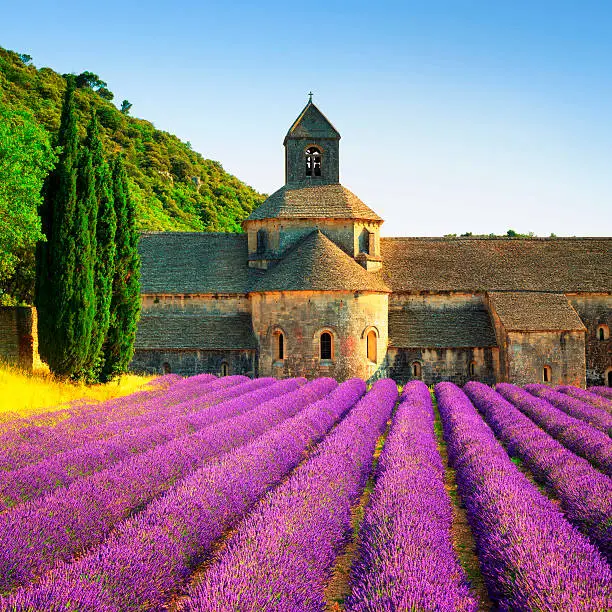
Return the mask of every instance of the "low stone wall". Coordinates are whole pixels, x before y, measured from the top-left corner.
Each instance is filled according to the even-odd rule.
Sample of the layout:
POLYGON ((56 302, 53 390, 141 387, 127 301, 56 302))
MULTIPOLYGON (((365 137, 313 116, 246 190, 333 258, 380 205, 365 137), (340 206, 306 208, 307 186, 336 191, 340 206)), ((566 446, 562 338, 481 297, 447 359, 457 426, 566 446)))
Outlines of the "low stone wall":
POLYGON ((40 359, 38 353, 37 318, 36 308, 31 307, 0 307, 0 360, 30 370, 40 365, 40 359))
POLYGON ((449 381, 462 386, 471 379, 490 385, 495 384, 499 365, 499 351, 498 347, 476 348, 398 348, 390 347, 387 354, 387 369, 386 374, 400 384, 404 384, 410 380, 419 379, 429 385, 444 381, 449 381), (416 376, 412 373, 414 363, 420 364, 421 374, 416 376), (470 366, 473 362, 473 374, 470 366))
POLYGON ((151 350, 137 349, 130 365, 130 370, 139 373, 154 374, 175 373, 185 377, 203 373, 208 373, 218 375, 234 375, 239 374, 253 377, 257 375, 255 363, 255 351, 249 350, 151 350))

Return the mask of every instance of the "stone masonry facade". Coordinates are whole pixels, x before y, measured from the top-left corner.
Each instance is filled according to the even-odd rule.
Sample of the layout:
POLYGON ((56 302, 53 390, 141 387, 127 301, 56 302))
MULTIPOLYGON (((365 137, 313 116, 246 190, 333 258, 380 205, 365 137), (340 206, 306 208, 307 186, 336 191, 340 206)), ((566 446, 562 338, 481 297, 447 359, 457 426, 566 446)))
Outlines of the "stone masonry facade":
MULTIPOLYGON (((286 182, 243 222, 244 234, 153 232, 141 236, 142 308, 132 369, 152 373, 174 372, 185 375, 207 372, 220 375, 333 377, 337 379, 391 377, 400 383, 419 378, 430 385, 446 379, 461 384, 469 381, 588 385, 612 385, 612 238, 385 238, 380 235, 383 219, 340 183, 340 134, 310 100, 291 127, 284 140, 286 182)), ((0 356, 26 365, 33 362, 35 350, 35 314, 33 310, 0 309, 0 356)))
POLYGON ((132 369, 153 372, 239 374, 282 377, 292 376, 376 379, 387 375, 402 383, 417 377, 430 385, 446 379, 462 384, 468 381, 588 385, 612 383, 612 238, 541 239, 470 239, 386 238, 379 236, 383 219, 340 183, 340 134, 310 100, 285 136, 285 183, 243 222, 244 234, 200 234, 150 233, 142 236, 143 310, 132 369))

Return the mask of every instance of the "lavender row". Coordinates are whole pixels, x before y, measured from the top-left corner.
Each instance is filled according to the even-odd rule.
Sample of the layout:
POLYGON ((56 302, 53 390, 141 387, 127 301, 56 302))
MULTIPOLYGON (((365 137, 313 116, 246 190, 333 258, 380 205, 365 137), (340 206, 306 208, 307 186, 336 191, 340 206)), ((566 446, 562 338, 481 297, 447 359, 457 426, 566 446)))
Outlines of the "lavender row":
POLYGON ((612 435, 612 415, 601 409, 590 404, 556 391, 545 385, 541 384, 531 384, 525 386, 525 389, 533 395, 544 399, 556 407, 570 415, 586 422, 609 435, 612 435))
POLYGON ((181 385, 178 389, 174 387, 162 395, 150 398, 143 402, 135 401, 132 395, 124 397, 121 411, 112 416, 100 410, 79 416, 76 420, 65 420, 54 426, 28 428, 1 436, 0 445, 0 471, 9 471, 41 460, 54 454, 68 450, 89 441, 106 439, 126 430, 151 424, 152 414, 157 414, 160 419, 166 418, 163 408, 170 414, 177 414, 176 406, 187 400, 201 397, 209 393, 219 393, 250 379, 242 376, 224 378, 211 381, 208 377, 202 380, 198 377, 187 386, 181 385))
POLYGON ((351 509, 365 483, 371 468, 376 441, 383 431, 397 398, 397 388, 392 380, 380 380, 375 383, 371 390, 353 409, 349 415, 322 443, 314 456, 296 470, 288 480, 268 494, 238 526, 220 555, 208 569, 201 583, 190 590, 184 609, 206 611, 236 610, 247 611, 275 609, 280 610, 321 610, 325 609, 324 588, 331 568, 345 537, 350 531, 351 509))
POLYGON ((525 414, 539 426, 573 452, 589 461, 597 468, 609 476, 612 476, 612 441, 608 435, 579 419, 572 417, 555 407, 547 401, 533 395, 517 386, 505 383, 498 383, 495 390, 525 414))
POLYGON ((459 492, 466 507, 469 521, 476 539, 481 567, 492 600, 502 610, 561 610, 587 612, 612 608, 612 571, 594 545, 564 518, 562 513, 519 471, 464 393, 452 383, 439 383, 435 388, 451 465, 455 468, 459 492))
POLYGON ((604 410, 612 414, 612 400, 593 392, 573 386, 559 386, 555 388, 557 391, 565 394, 604 410))
POLYGON ((593 386, 588 388, 588 391, 594 393, 603 397, 607 399, 612 400, 612 388, 603 386, 593 386))
POLYGON ((592 467, 589 462, 568 450, 492 389, 482 383, 470 382, 464 386, 464 391, 483 415, 497 436, 506 446, 509 453, 520 458, 532 472, 537 479, 544 482, 556 494, 567 517, 595 542, 607 559, 612 562, 612 480, 592 467))
MULTIPOLYGON (((223 403, 210 407, 212 398, 209 394, 201 403, 202 409, 195 412, 180 415, 163 422, 155 412, 151 413, 152 426, 132 430, 128 427, 126 432, 117 435, 107 440, 89 442, 73 450, 54 455, 36 464, 27 466, 7 473, 0 482, 0 511, 69 485, 76 480, 103 470, 120 461, 153 448, 159 445, 202 429, 220 421, 237 415, 248 405, 243 402, 223 403)), ((253 379, 230 389, 242 395, 270 385, 277 381, 273 378, 253 379)))
POLYGON ((329 379, 319 379, 293 391, 302 384, 301 380, 290 380, 280 382, 270 389, 264 388, 236 401, 249 402, 254 409, 226 421, 222 428, 211 426, 191 435, 176 439, 89 477, 77 481, 68 487, 38 500, 17 507, 0 515, 0 588, 3 592, 32 580, 61 561, 69 561, 95 545, 99 545, 118 522, 141 509, 153 499, 213 457, 248 442, 275 425, 292 416, 304 406, 324 396, 338 384, 329 379), (278 396, 277 385, 290 393, 278 396), (263 403, 266 393, 275 397, 263 403))
POLYGON ((83 612, 106 612, 122 610, 162 609, 168 600, 187 579, 195 566, 210 550, 213 543, 246 512, 253 503, 297 465, 307 448, 318 440, 365 393, 365 383, 357 378, 342 384, 325 397, 245 446, 224 455, 219 461, 201 468, 138 515, 123 522, 103 545, 75 563, 61 567, 44 578, 40 584, 18 591, 0 604, 2 610, 24 610, 33 609, 58 610, 77 609, 83 612))
POLYGON ((444 482, 445 469, 438 451, 434 431, 434 412, 428 387, 419 381, 412 381, 405 387, 380 459, 376 484, 361 529, 357 563, 352 573, 351 592, 345 610, 352 612, 388 610, 436 610, 473 611, 478 608, 452 545, 452 507, 444 482))

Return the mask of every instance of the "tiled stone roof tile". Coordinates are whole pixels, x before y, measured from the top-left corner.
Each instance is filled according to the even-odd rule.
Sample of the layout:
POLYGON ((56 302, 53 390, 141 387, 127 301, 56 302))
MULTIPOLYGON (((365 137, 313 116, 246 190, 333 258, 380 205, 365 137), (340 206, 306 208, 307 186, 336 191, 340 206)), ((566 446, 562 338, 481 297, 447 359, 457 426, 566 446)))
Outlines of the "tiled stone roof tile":
POLYGON ((318 184, 306 181, 298 183, 289 184, 282 187, 266 199, 263 204, 253 211, 247 220, 255 220, 281 218, 317 218, 354 219, 382 221, 380 217, 362 202, 358 197, 345 187, 337 183, 318 184))
POLYGON ((496 338, 488 312, 483 304, 465 304, 443 308, 409 303, 401 309, 394 308, 389 311, 389 346, 401 348, 421 347, 419 348, 486 347, 496 346, 496 338))
POLYGON ((276 265, 260 275, 251 288, 252 292, 279 291, 332 291, 336 290, 353 291, 366 290, 384 292, 390 292, 379 272, 368 272, 320 231, 313 231, 293 247, 276 265))
POLYGON ((612 292, 612 238, 495 238, 491 239, 393 238, 382 238, 381 253, 384 262, 383 267, 388 284, 395 291, 495 291, 594 292, 612 292))
POLYGON ((580 331, 585 330, 585 326, 577 313, 563 294, 535 292, 489 292, 488 294, 492 308, 496 313, 507 331, 580 331))
POLYGON ((162 313, 164 314, 144 314, 139 322, 135 345, 135 349, 182 349, 201 350, 224 349, 255 349, 257 345, 252 326, 251 315, 242 313, 229 316, 209 316, 197 314, 162 313))

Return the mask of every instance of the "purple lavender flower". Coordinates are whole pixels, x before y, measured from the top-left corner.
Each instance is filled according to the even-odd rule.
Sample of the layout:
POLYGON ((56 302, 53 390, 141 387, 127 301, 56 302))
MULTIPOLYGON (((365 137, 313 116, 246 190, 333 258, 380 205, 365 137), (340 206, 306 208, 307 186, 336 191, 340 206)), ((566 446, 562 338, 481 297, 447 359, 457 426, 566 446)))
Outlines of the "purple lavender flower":
POLYGON ((237 610, 324 610, 324 586, 338 550, 350 529, 350 510, 369 474, 376 441, 383 431, 397 398, 397 388, 392 380, 380 380, 317 449, 315 455, 297 469, 288 480, 269 493, 237 527, 220 556, 208 569, 201 584, 191 591, 185 609, 206 611, 237 610))
POLYGON ((582 612, 612 609, 612 571, 595 546, 563 517, 562 513, 519 471, 464 393, 452 383, 439 383, 435 388, 451 465, 456 469, 458 489, 467 510, 468 518, 477 543, 481 567, 492 601, 502 610, 557 610, 582 612))
POLYGON ((477 602, 470 592, 468 583, 453 548, 451 532, 453 508, 444 483, 444 466, 437 447, 434 431, 434 414, 430 393, 424 382, 412 381, 405 387, 380 459, 376 484, 361 529, 357 563, 352 573, 351 592, 346 604, 346 610, 352 612, 388 610, 435 610, 472 611, 477 609, 477 602))
POLYGON ((593 386, 588 388, 588 391, 594 393, 603 397, 607 399, 612 400, 612 388, 608 387, 600 386, 593 386))
POLYGON ((587 390, 572 386, 559 386, 555 389, 560 392, 607 411, 607 412, 612 413, 612 400, 608 399, 604 396, 587 390))
POLYGON ((0 511, 66 486, 78 479, 103 470, 120 461, 176 438, 190 434, 223 419, 227 419, 239 413, 244 404, 234 403, 235 413, 225 407, 220 411, 211 409, 216 403, 271 385, 277 381, 273 378, 259 378, 227 388, 206 392, 211 385, 204 386, 202 395, 175 405, 171 409, 162 405, 157 412, 152 406, 149 420, 155 424, 145 427, 130 427, 129 421, 121 421, 121 428, 127 429, 107 440, 91 441, 70 451, 54 455, 38 463, 8 472, 0 481, 0 511), (160 412, 166 416, 160 419, 160 412), (172 413, 178 415, 171 418, 172 413))
POLYGON ((609 435, 612 435, 612 415, 605 411, 590 404, 556 391, 543 384, 531 384, 525 386, 525 389, 535 396, 543 398, 561 410, 574 417, 582 420, 603 431, 609 435))
MULTIPOLYGON (((331 379, 318 379, 301 387, 303 380, 289 379, 253 392, 229 402, 250 403, 239 416, 227 420, 222 429, 213 425, 193 434, 173 440, 91 476, 78 480, 65 489, 61 489, 47 496, 19 506, 0 515, 0 590, 5 591, 32 580, 61 561, 68 561, 95 545, 99 545, 117 523, 145 506, 153 499, 213 457, 248 442, 283 420, 295 414, 304 406, 328 394, 338 384, 331 379), (279 386, 285 394, 278 396, 279 386), (264 401, 271 396, 275 399, 264 401)), ((226 403, 216 406, 218 410, 228 409, 226 403)))
POLYGON ((4 433, 0 438, 0 473, 4 470, 12 470, 37 462, 54 454, 75 448, 89 441, 106 439, 124 431, 124 427, 142 427, 152 424, 152 415, 157 414, 161 420, 165 417, 161 407, 167 407, 171 412, 175 405, 200 396, 205 392, 221 392, 233 386, 249 381, 248 377, 238 376, 212 380, 208 377, 192 377, 197 380, 185 379, 164 392, 141 392, 133 395, 115 399, 101 405, 93 405, 52 426, 40 426, 28 427, 4 433))
POLYGON ((612 441, 608 435, 579 419, 573 418, 544 399, 536 397, 517 386, 504 383, 499 383, 496 387, 496 391, 509 401, 549 434, 559 441, 567 448, 591 462, 593 466, 612 477, 612 441))
POLYGON ((365 383, 357 378, 342 384, 324 398, 310 405, 249 444, 228 453, 198 470, 149 506, 140 514, 121 523, 105 543, 75 563, 60 566, 37 585, 22 589, 0 602, 0 609, 21 610, 73 610, 97 612, 162 609, 176 590, 184 583, 193 568, 210 550, 212 543, 237 521, 254 502, 298 464, 308 446, 317 441, 365 393, 365 383))
POLYGON ((588 461, 574 454, 540 428, 525 415, 488 386, 477 382, 468 382, 464 388, 465 392, 512 455, 520 458, 538 479, 546 484, 557 495, 568 519, 583 531, 597 545, 608 560, 612 560, 612 480, 592 467, 588 461))

